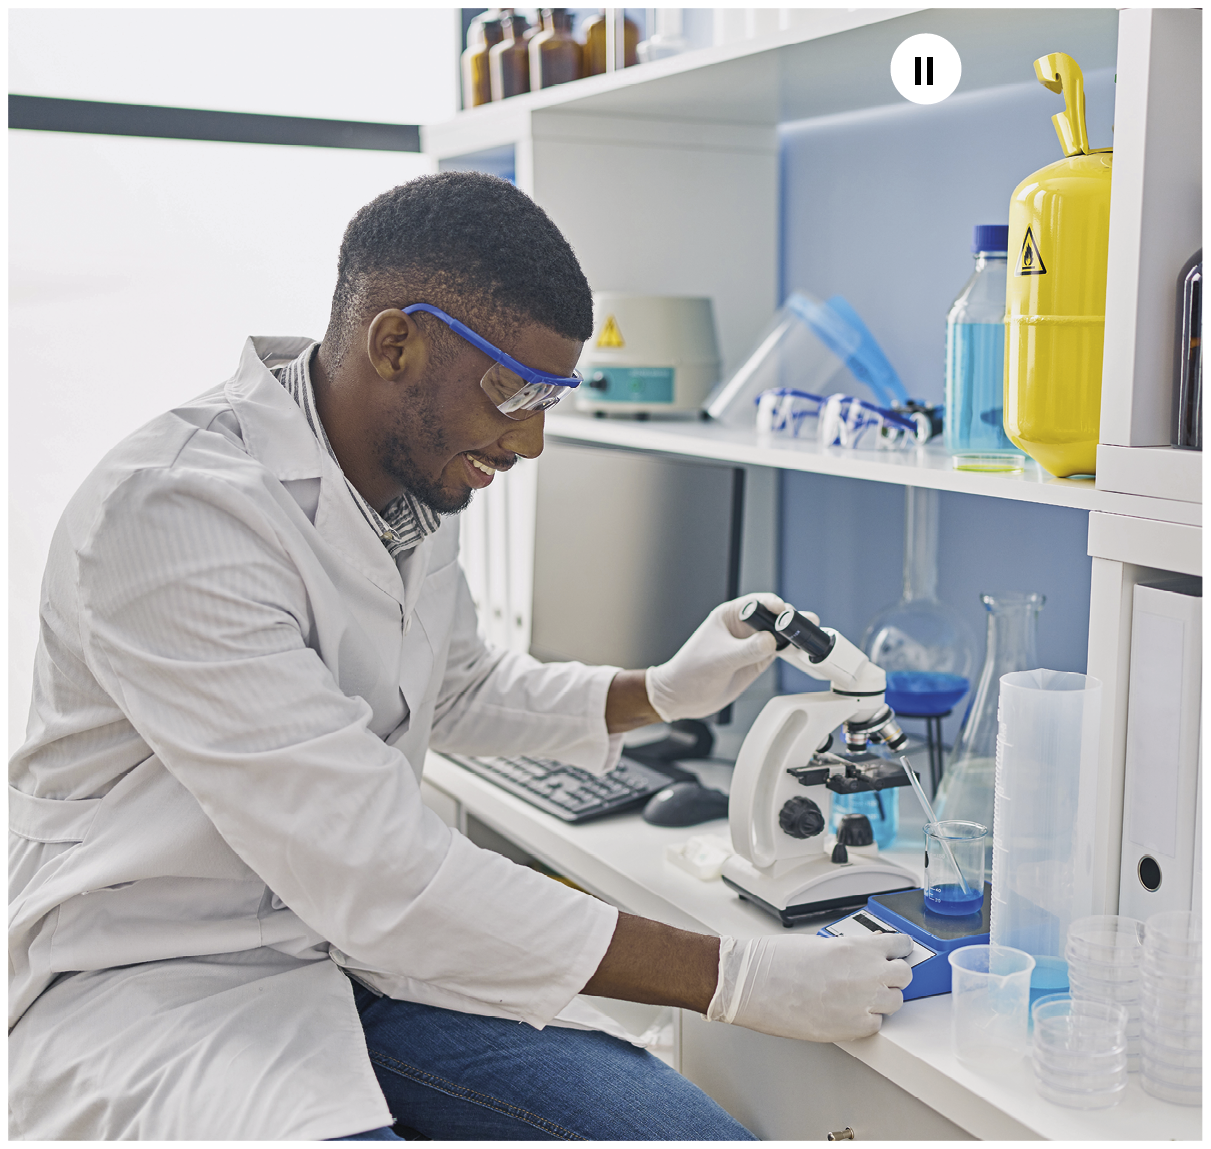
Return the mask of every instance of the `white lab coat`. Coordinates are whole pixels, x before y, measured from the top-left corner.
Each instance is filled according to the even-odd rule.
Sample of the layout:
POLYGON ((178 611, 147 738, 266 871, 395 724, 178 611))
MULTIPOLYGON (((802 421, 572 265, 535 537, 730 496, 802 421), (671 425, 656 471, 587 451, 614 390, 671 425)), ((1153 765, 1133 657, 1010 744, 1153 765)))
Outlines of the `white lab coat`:
POLYGON ((29 738, 11 763, 10 1104, 13 1136, 34 1139, 325 1139, 390 1124, 391 1120, 369 1063, 345 968, 392 997, 544 1025, 569 1003, 603 957, 617 920, 615 909, 472 845, 421 804, 418 781, 426 746, 476 753, 540 752, 601 770, 617 751, 604 726, 605 695, 614 669, 539 662, 484 646, 457 558, 457 519, 449 519, 397 566, 355 507, 339 469, 308 428, 304 415, 264 365, 296 356, 306 340, 248 340, 236 375, 221 387, 143 427, 106 456, 70 503, 54 535, 44 582, 29 738))

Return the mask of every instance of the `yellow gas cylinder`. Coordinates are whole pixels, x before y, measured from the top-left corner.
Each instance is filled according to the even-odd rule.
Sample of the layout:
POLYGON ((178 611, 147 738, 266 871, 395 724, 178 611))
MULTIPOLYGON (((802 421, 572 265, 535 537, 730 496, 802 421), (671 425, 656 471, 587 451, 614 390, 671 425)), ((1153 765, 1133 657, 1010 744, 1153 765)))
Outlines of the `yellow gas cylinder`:
POLYGON ((1065 158, 1030 174, 1014 191, 1009 209, 1009 252, 1006 309, 1004 429, 1011 440, 1057 477, 1094 474, 1099 427, 1107 265, 1112 149, 1090 149, 1086 126, 1083 75, 1075 60, 1063 53, 1053 53, 1035 61, 1035 72, 1044 87, 1065 97, 1065 110, 1052 118, 1065 158))

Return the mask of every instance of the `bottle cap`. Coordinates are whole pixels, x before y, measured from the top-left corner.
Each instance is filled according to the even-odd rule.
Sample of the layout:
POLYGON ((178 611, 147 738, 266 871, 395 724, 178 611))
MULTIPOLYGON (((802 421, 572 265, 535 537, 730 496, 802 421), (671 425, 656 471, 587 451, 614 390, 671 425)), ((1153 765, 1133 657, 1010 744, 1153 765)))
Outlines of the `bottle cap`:
POLYGON ((972 253, 987 252, 1000 252, 1007 251, 1008 243, 1008 225, 975 225, 971 249, 972 253))

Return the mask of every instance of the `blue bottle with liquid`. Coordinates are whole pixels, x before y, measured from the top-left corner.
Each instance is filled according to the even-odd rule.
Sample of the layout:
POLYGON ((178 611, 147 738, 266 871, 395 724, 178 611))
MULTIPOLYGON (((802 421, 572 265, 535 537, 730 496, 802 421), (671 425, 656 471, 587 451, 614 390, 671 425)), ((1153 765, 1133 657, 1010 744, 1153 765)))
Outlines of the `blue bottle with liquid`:
POLYGON ((893 846, 898 832, 899 824, 898 797, 900 791, 897 787, 884 790, 831 795, 830 832, 835 833, 841 818, 846 814, 854 813, 866 815, 870 823, 876 844, 880 850, 888 850, 893 846))
POLYGON ((1020 469, 1023 456, 1008 438, 1003 427, 1004 385, 1004 355, 1008 225, 977 225, 974 230, 972 249, 976 263, 973 274, 952 306, 947 319, 945 446, 954 457, 956 469, 1020 469))

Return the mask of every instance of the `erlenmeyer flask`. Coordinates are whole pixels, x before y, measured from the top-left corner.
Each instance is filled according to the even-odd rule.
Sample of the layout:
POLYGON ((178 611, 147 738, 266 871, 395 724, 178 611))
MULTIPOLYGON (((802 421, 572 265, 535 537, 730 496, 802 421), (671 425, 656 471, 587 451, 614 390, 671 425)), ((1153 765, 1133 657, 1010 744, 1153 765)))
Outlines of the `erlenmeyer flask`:
POLYGON ((990 872, 994 801, 994 787, 1000 681, 1004 674, 1037 668, 1036 640, 1038 615, 1046 598, 1037 592, 1002 592, 980 595, 988 614, 986 655, 973 701, 960 731, 933 806, 939 818, 976 821, 990 828, 986 863, 990 872))

